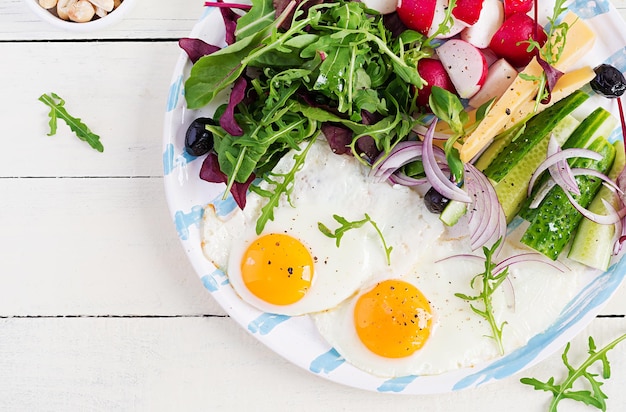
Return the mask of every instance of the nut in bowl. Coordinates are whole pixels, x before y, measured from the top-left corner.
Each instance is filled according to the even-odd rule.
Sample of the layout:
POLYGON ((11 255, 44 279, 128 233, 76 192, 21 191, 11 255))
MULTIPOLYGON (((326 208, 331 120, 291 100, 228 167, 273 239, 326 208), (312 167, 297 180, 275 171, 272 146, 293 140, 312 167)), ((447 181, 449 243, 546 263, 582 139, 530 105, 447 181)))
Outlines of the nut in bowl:
POLYGON ((25 0, 27 5, 42 19, 57 27, 71 31, 84 32, 96 30, 109 26, 120 21, 122 18, 135 2, 135 0, 25 0))

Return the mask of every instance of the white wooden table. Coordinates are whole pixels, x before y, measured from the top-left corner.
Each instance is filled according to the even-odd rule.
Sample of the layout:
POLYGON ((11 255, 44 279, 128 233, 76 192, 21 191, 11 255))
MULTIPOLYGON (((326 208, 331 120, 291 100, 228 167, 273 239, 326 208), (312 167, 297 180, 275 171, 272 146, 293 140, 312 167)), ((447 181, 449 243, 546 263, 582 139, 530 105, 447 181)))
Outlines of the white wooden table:
MULTIPOLYGON (((565 376, 559 353, 520 375, 478 389, 433 396, 397 396, 365 392, 331 383, 294 366, 266 348, 231 320, 207 293, 185 257, 164 199, 162 172, 162 120, 171 76, 178 54, 177 38, 187 35, 202 10, 202 0, 143 0, 119 25, 91 34, 68 34, 38 20, 20 0, 0 1, 0 223, 0 411, 157 410, 302 410, 545 411, 550 397, 518 382, 521 375, 542 378, 565 376), (36 99, 45 92, 56 92, 67 101, 66 108, 83 119, 101 138, 106 150, 102 155, 76 139, 62 122, 57 136, 47 137, 47 108, 36 99)), ((572 362, 582 361, 589 334, 601 345, 626 332, 626 291, 623 287, 598 318, 573 342, 572 362)), ((626 343, 610 352, 614 376, 602 387, 609 396, 609 411, 624 410, 626 403, 626 343)), ((563 401, 560 411, 585 411, 594 409, 563 401)), ((626 0, 614 0, 622 15, 626 15, 626 0)))

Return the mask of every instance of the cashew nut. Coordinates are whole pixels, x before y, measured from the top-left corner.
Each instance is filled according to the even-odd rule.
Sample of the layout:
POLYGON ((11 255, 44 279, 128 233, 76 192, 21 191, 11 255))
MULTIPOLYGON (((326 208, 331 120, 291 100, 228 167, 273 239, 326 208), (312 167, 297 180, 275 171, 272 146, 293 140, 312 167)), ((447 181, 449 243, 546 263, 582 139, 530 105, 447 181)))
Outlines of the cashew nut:
POLYGON ((89 0, 93 5, 94 6, 102 9, 108 12, 112 11, 114 7, 114 1, 112 0, 89 0))
POLYGON ((105 17, 108 13, 107 11, 99 7, 95 7, 95 12, 96 16, 101 17, 99 18, 105 17))
POLYGON ((68 11, 68 15, 70 19, 75 22, 81 23, 90 21, 94 17, 95 13, 95 9, 93 5, 87 0, 79 0, 73 4, 68 11))
POLYGON ((69 17, 68 13, 71 6, 79 0, 58 0, 57 5, 57 14, 61 19, 65 20, 69 20, 69 17))
POLYGON ((51 9, 57 5, 57 0, 39 0, 39 5, 44 8, 47 9, 51 9))

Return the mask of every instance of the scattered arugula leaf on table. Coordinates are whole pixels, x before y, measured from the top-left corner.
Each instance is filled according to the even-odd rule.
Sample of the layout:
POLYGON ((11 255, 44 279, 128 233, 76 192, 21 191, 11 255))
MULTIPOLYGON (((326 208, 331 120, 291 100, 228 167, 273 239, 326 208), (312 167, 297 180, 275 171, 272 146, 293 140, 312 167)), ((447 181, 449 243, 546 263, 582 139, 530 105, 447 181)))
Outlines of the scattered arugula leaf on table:
POLYGON ((593 406, 605 412, 607 395, 600 389, 604 382, 598 381, 598 375, 587 371, 590 366, 599 361, 602 365, 602 378, 606 380, 610 378, 610 365, 606 353, 622 341, 626 339, 625 333, 602 348, 598 350, 592 336, 588 339, 589 351, 588 349, 589 357, 576 369, 570 364, 567 356, 570 348, 570 343, 568 342, 562 355, 562 360, 568 371, 568 377, 560 384, 556 384, 554 377, 549 378, 545 383, 534 378, 521 378, 520 382, 527 385, 533 386, 535 390, 541 390, 553 393, 553 397, 548 409, 551 412, 556 412, 558 403, 564 399, 570 399, 584 403, 587 405, 593 406), (585 378, 591 387, 591 390, 573 390, 573 384, 581 378, 585 378))
POLYGON ((80 139, 87 142, 91 147, 100 152, 103 152, 104 148, 100 141, 100 137, 92 132, 81 120, 81 119, 71 116, 64 107, 65 101, 55 93, 41 95, 38 100, 50 107, 49 115, 50 119, 49 123, 50 129, 48 136, 52 136, 56 134, 57 130, 57 121, 59 118, 63 120, 77 136, 80 139))
POLYGON ((366 212, 364 219, 355 221, 349 221, 343 217, 338 215, 333 215, 334 220, 338 222, 341 226, 337 228, 333 233, 327 226, 320 222, 318 222, 318 228, 325 236, 336 239, 336 246, 340 247, 340 242, 345 232, 352 229, 356 229, 361 227, 367 223, 371 224, 378 234, 381 240, 386 256, 387 264, 390 265, 390 255, 393 248, 387 245, 381 230, 376 224, 366 212))
POLYGON ((472 296, 456 292, 455 296, 471 302, 480 301, 483 305, 483 310, 472 304, 470 304, 472 311, 487 320, 492 330, 492 334, 490 338, 494 339, 498 347, 500 354, 504 353, 502 338, 502 331, 506 322, 499 324, 496 322, 492 303, 492 297, 494 292, 502 283, 508 275, 508 266, 498 273, 494 273, 494 269, 497 264, 492 260, 503 238, 499 238, 494 244, 491 249, 487 247, 483 247, 483 252, 485 256, 485 271, 472 278, 470 285, 473 289, 476 281, 480 278, 482 285, 481 289, 478 295, 472 296))

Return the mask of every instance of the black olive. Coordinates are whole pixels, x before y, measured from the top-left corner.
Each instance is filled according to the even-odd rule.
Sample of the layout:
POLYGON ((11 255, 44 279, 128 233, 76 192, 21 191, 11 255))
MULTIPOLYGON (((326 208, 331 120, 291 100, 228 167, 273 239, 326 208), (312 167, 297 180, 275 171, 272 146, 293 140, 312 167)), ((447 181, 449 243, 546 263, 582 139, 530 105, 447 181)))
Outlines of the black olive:
POLYGON ((626 79, 622 73, 615 67, 607 64, 601 64, 594 69, 596 76, 590 83, 590 85, 595 92, 606 97, 611 98, 620 97, 626 90, 626 79))
POLYGON ((216 123, 213 119, 201 117, 194 120, 190 125, 187 130, 185 138, 185 148, 188 153, 194 156, 200 156, 206 154, 213 148, 214 142, 214 138, 212 133, 206 129, 206 125, 216 125, 216 123))
POLYGON ((438 214, 442 213, 449 201, 449 199, 445 197, 438 192, 433 188, 431 187, 426 193, 424 197, 424 201, 427 208, 430 212, 438 214))

